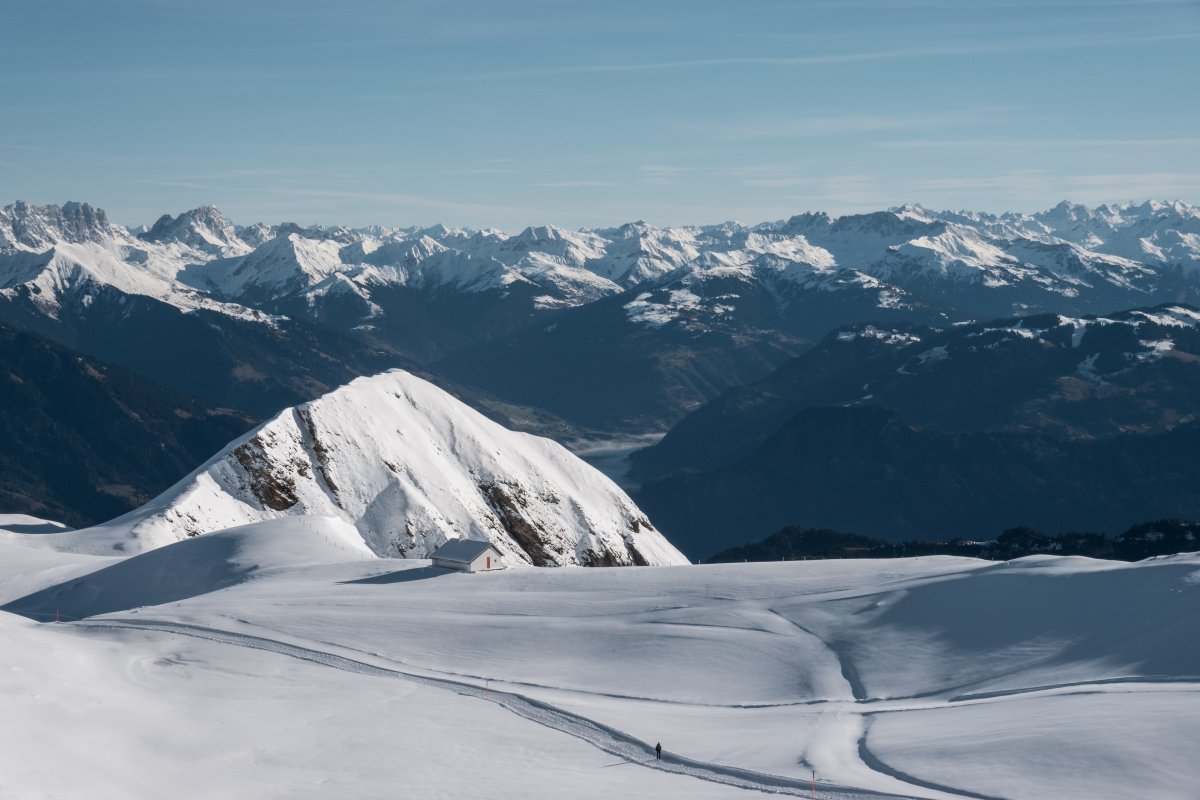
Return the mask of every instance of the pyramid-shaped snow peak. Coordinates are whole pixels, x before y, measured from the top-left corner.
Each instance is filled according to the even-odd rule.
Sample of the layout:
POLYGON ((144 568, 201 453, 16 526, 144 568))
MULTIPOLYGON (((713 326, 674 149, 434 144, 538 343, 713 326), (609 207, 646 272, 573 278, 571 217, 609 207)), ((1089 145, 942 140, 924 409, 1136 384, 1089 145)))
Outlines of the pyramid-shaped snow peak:
POLYGON ((424 557, 451 538, 488 539, 512 562, 539 565, 659 565, 688 563, 618 486, 554 441, 505 429, 433 385, 406 372, 397 370, 360 379, 312 402, 285 411, 235 442, 146 506, 86 533, 94 545, 135 552, 246 523, 292 515, 325 515, 353 523, 368 546, 378 555, 424 557))

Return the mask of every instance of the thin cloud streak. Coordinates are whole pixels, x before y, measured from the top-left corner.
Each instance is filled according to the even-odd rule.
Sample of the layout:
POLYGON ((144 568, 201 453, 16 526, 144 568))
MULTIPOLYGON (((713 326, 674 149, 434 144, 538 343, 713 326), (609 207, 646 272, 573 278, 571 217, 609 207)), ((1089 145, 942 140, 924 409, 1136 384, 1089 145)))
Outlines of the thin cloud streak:
POLYGON ((617 182, 605 180, 565 180, 563 181, 541 182, 531 184, 532 186, 542 188, 600 188, 621 186, 617 182))
POLYGON ((717 135, 717 141, 749 141, 775 138, 816 137, 873 132, 936 129, 979 123, 988 119, 991 112, 966 112, 892 115, 857 114, 782 120, 768 120, 750 121, 739 127, 717 135))
POLYGON ((967 45, 932 46, 793 57, 749 56, 691 59, 654 62, 564 65, 516 70, 502 70, 443 77, 439 82, 481 81, 607 73, 635 72, 729 66, 797 67, 880 61, 897 59, 1011 53, 1063 48, 1116 47, 1132 45, 1200 40, 1200 33, 1179 33, 1137 37, 1121 36, 1067 37, 1039 40, 1016 40, 991 44, 976 43, 967 45))
POLYGON ((1085 147, 1149 147, 1172 146, 1200 146, 1200 137, 1180 137, 1174 138, 1083 139, 970 139, 883 141, 875 143, 875 147, 882 149, 986 149, 1009 148, 1050 147, 1070 148, 1085 147))

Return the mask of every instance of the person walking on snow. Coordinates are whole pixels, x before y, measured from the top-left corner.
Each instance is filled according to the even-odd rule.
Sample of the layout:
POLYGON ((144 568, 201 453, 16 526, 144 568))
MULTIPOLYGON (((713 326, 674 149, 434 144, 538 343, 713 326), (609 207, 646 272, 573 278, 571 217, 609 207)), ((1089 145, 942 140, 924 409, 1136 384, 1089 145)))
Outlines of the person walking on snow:
POLYGON ((656 756, 656 760, 661 760, 661 756, 662 748, 661 743, 657 743, 655 748, 656 756))

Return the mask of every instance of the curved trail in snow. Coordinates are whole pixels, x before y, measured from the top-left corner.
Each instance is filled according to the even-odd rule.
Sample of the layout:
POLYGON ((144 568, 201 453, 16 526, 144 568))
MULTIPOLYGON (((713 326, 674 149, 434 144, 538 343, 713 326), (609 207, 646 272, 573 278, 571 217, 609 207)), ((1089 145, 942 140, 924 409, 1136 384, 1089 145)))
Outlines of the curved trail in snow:
MULTIPOLYGON (((523 718, 583 740, 604 752, 641 766, 748 790, 802 797, 812 797, 810 781, 695 760, 664 751, 662 761, 655 760, 652 746, 624 732, 538 700, 510 692, 485 689, 469 683, 412 672, 392 666, 382 666, 324 651, 264 637, 196 625, 161 621, 115 619, 69 623, 74 626, 166 632, 274 653, 357 674, 388 678, 400 678, 493 702, 523 718)), ((847 786, 823 783, 816 796, 827 800, 896 800, 913 797, 847 786)), ((967 797, 972 796, 943 788, 945 792, 967 797)))

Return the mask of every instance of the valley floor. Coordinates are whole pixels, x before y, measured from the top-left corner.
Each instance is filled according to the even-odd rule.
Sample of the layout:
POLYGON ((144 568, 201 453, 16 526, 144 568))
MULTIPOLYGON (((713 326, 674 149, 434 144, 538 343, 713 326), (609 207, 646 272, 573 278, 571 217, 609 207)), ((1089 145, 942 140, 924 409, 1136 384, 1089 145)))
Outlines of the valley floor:
POLYGON ((290 522, 222 533, 202 552, 196 539, 124 560, 58 551, 54 533, 0 533, 0 636, 6 656, 0 670, 0 798, 260 797, 735 798, 771 793, 809 797, 814 770, 818 798, 1193 798, 1200 776, 1193 750, 1200 726, 1200 555, 1176 556, 1132 564, 1038 557, 1007 564, 950 558, 607 569, 517 569, 473 575, 444 572, 423 561, 380 560, 340 545, 336 529, 290 522), (665 750, 661 764, 650 749, 660 740, 665 750))

